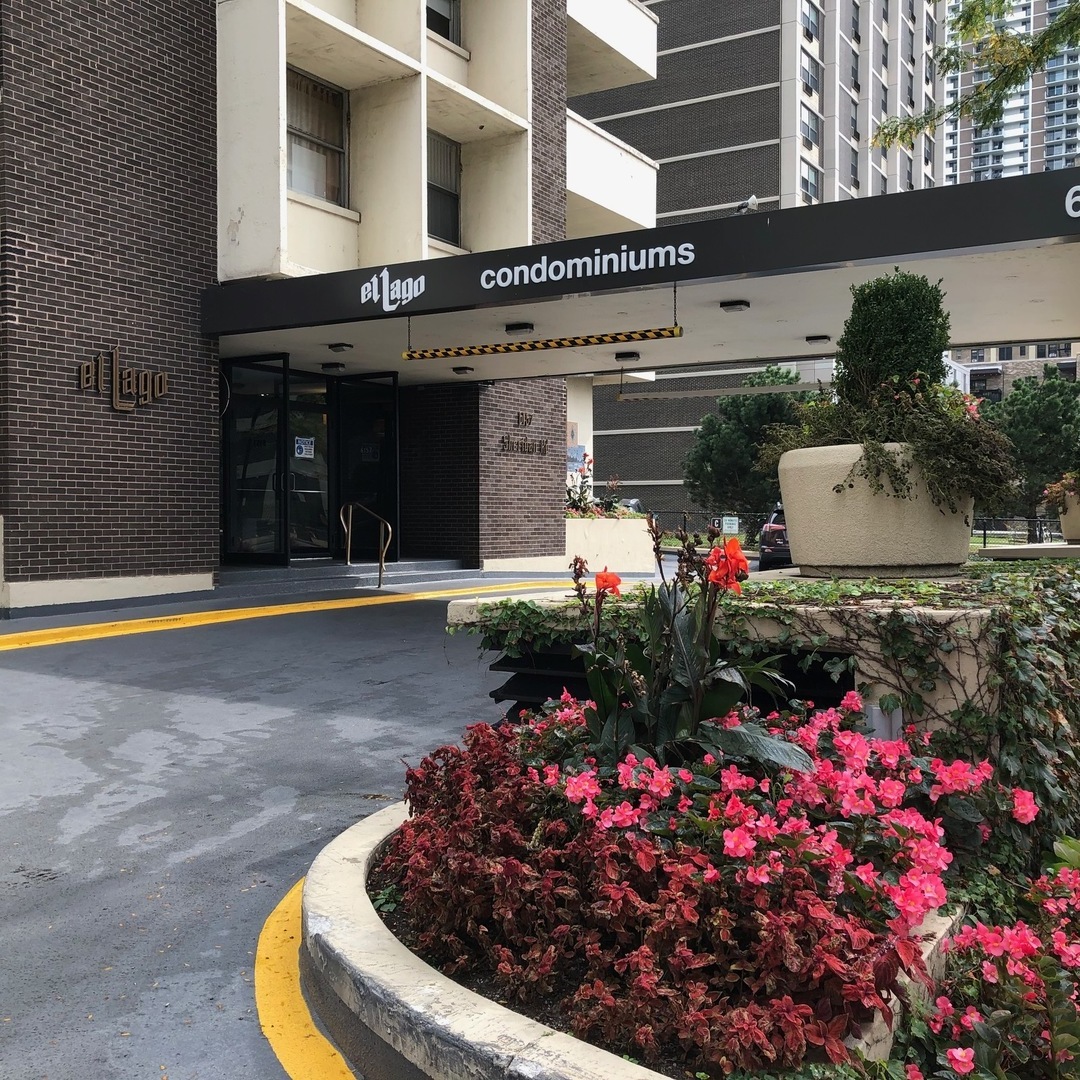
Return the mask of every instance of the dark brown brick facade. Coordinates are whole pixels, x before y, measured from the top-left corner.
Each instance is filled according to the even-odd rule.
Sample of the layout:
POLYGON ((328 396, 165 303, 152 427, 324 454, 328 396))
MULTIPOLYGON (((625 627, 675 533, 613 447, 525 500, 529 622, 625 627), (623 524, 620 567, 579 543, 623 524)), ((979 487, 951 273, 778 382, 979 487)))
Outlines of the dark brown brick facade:
POLYGON ((0 120, 0 210, 5 224, 0 242, 0 513, 3 517, 4 574, 8 581, 212 571, 218 562, 218 426, 216 361, 212 345, 198 334, 199 294, 215 277, 215 5, 213 0, 180 0, 152 6, 135 0, 0 0, 3 31, 0 120), (113 411, 107 398, 78 388, 77 365, 116 345, 124 366, 167 373, 170 388, 165 398, 124 413, 113 411))
POLYGON ((566 391, 563 379, 537 379, 482 385, 412 387, 403 389, 400 398, 401 452, 401 546, 404 557, 440 556, 461 559, 466 567, 479 567, 484 559, 560 555, 565 553, 564 501, 565 495, 566 391))
POLYGON ((532 0, 532 73, 533 77, 532 108, 533 243, 555 242, 565 238, 566 216, 566 83, 567 37, 565 0, 532 0))

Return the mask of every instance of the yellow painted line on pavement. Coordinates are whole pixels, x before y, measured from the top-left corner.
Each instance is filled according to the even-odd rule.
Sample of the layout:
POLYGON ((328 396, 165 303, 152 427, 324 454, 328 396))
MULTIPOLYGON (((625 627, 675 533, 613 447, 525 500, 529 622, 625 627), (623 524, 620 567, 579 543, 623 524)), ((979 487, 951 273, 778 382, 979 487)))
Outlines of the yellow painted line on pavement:
POLYGON ((573 588, 572 581, 510 582, 477 587, 394 594, 304 602, 200 612, 0 634, 0 651, 4 651, 178 629, 294 614, 346 609, 423 600, 473 596, 492 593, 529 592, 573 588))
POLYGON ((259 936, 254 970, 255 998, 261 1028, 284 1070, 292 1080, 355 1080, 355 1075, 342 1055, 315 1025, 301 990, 299 964, 302 931, 301 906, 303 878, 289 891, 267 919, 259 936))

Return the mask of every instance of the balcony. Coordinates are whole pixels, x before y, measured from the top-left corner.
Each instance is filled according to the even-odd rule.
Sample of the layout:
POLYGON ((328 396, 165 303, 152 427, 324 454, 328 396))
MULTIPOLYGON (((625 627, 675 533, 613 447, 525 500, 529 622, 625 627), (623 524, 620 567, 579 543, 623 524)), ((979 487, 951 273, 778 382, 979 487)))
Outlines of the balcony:
POLYGON ((305 0, 288 0, 286 7, 286 50, 287 62, 308 74, 346 90, 357 90, 383 82, 416 74, 420 68, 411 58, 305 0))
POLYGON ((655 226, 657 164, 641 153, 578 115, 567 111, 567 238, 573 238, 655 226))
POLYGON ((572 97, 656 78, 657 16, 635 0, 567 0, 567 96, 572 97))

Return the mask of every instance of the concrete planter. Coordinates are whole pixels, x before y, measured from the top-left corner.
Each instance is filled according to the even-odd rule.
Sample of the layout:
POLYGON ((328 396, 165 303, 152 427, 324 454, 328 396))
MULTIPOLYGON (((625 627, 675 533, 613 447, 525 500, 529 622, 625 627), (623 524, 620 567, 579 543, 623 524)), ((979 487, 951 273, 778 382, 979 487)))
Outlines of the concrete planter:
POLYGON ((1065 508, 1059 517, 1061 531, 1064 541, 1068 543, 1080 543, 1080 500, 1071 495, 1066 497, 1065 508))
POLYGON ((591 572, 601 571, 606 567, 613 572, 647 573, 656 568, 652 542, 647 530, 647 520, 643 518, 623 519, 595 518, 569 519, 565 520, 566 530, 566 551, 568 560, 578 555, 585 559, 591 572))
MULTIPOLYGON (((303 891, 301 965, 307 996, 324 1025, 348 1058, 361 1069, 366 1080, 603 1080, 658 1080, 660 1074, 529 1019, 462 987, 421 961, 392 935, 374 909, 366 892, 367 878, 389 840, 408 814, 401 802, 364 819, 331 842, 316 859, 306 877, 303 891)), ((941 975, 940 942, 957 920, 931 914, 921 927, 923 956, 934 979, 941 975)), ((887 1058, 893 1037, 879 1016, 859 1041, 848 1043, 872 1059, 887 1058)))
MULTIPOLYGON (((969 558, 971 500, 960 514, 934 505, 922 484, 917 468, 911 467, 915 497, 902 499, 873 492, 865 481, 856 479, 855 486, 836 493, 833 486, 843 483, 863 452, 861 445, 842 445, 791 450, 780 458, 779 477, 793 562, 804 576, 864 577, 869 576, 943 576, 957 571, 969 558)), ((899 449, 901 444, 885 444, 891 449, 899 449)))
POLYGON ((612 572, 621 573, 650 574, 656 569, 652 543, 647 531, 647 518, 565 518, 565 555, 521 558, 485 559, 483 565, 484 572, 567 572, 573 556, 580 556, 586 560, 591 574, 606 568, 612 572))

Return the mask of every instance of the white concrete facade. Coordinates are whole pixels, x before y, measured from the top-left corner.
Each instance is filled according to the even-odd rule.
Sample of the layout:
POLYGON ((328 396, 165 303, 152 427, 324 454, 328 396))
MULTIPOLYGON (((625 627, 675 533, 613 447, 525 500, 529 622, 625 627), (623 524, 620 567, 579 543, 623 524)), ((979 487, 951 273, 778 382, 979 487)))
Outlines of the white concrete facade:
MULTIPOLYGON (((429 28, 426 0, 221 0, 218 5, 218 147, 219 279, 310 275, 470 251, 525 245, 532 242, 531 100, 532 96, 532 0, 456 0, 454 41, 429 28), (342 174, 341 197, 335 201, 289 187, 288 85, 291 71, 316 82, 343 101, 342 174), (429 131, 456 144, 459 170, 457 242, 429 235, 429 131)), ((655 225, 655 163, 572 114, 567 116, 570 236, 655 225)), ((636 0, 568 0, 568 86, 614 85, 656 76, 656 17, 636 0)))
POLYGON ((934 69, 932 54, 938 33, 938 2, 925 0, 782 0, 781 45, 782 60, 780 198, 781 207, 862 197, 933 187, 942 172, 942 149, 932 134, 918 136, 912 148, 895 146, 888 151, 870 145, 883 118, 917 115, 931 102, 941 100, 942 83, 934 69))

